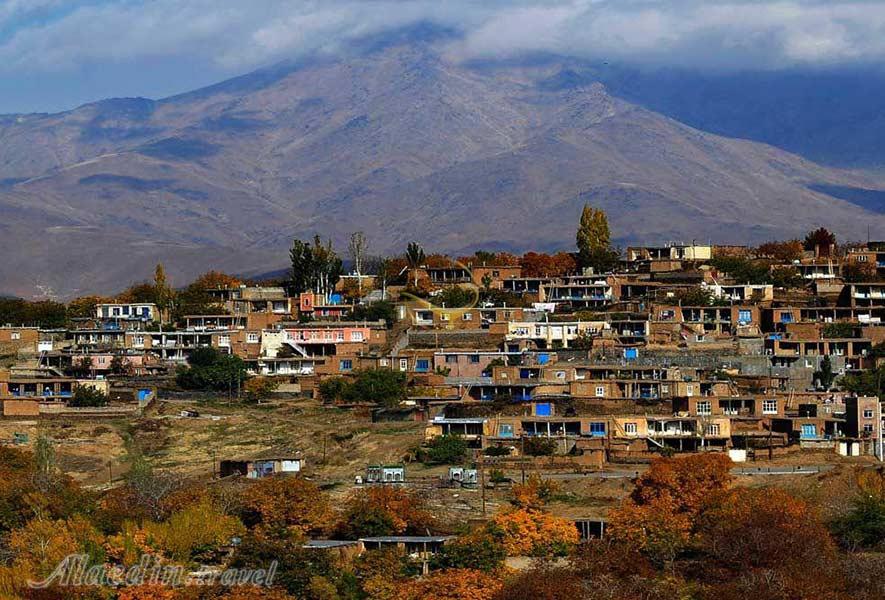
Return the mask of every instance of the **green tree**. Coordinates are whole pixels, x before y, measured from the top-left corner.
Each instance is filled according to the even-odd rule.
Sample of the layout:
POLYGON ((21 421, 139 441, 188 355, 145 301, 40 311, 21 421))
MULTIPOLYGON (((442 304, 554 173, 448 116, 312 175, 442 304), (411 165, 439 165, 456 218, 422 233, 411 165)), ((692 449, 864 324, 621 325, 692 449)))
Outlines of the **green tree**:
POLYGON ((319 384, 317 389, 320 400, 324 403, 331 404, 341 400, 345 397, 350 384, 344 377, 333 377, 322 380, 319 384))
POLYGON ((314 281, 314 288, 317 293, 325 296, 331 293, 343 272, 343 264, 341 259, 334 251, 331 240, 328 240, 324 245, 319 235, 315 236, 312 250, 313 262, 313 272, 312 277, 314 281))
POLYGON ((821 361, 819 370, 815 374, 820 383, 821 387, 825 390, 829 390, 832 386, 833 382, 835 378, 830 357, 827 354, 821 361))
POLYGON ((315 282, 314 277, 315 272, 313 251, 311 245, 299 239, 294 239, 290 252, 290 293, 296 295, 312 290, 315 282))
POLYGON ((80 385, 75 390, 71 398, 68 402, 68 405, 74 407, 99 407, 106 406, 109 402, 108 396, 102 391, 94 387, 87 385, 80 385))
POLYGON ((197 390, 231 391, 238 388, 247 377, 245 362, 237 355, 224 354, 211 347, 194 349, 188 360, 188 366, 179 367, 176 377, 177 384, 184 389, 197 390))
POLYGON ((396 319, 396 314, 395 305, 391 302, 383 300, 369 304, 362 304, 355 306, 351 314, 352 319, 358 321, 376 321, 383 320, 389 328, 396 319))
POLYGON ((388 369, 364 369, 356 372, 353 382, 343 390, 343 399, 348 402, 356 403, 368 402, 390 407, 397 406, 406 399, 406 377, 405 373, 388 369))
POLYGON ((611 244, 609 224, 605 212, 600 209, 595 209, 586 204, 583 209, 578 230, 576 236, 576 243, 579 252, 578 259, 581 266, 593 268, 595 273, 602 273, 612 269, 617 264, 618 252, 612 249, 611 244))
POLYGON ((455 435, 443 435, 433 439, 428 443, 426 448, 423 452, 424 462, 431 464, 458 464, 465 459, 468 447, 467 442, 459 436, 455 435))
POLYGON ((426 258, 423 248, 416 242, 410 242, 407 247, 406 254, 406 259, 408 266, 414 273, 414 285, 417 287, 418 282, 417 269, 422 266, 426 258))

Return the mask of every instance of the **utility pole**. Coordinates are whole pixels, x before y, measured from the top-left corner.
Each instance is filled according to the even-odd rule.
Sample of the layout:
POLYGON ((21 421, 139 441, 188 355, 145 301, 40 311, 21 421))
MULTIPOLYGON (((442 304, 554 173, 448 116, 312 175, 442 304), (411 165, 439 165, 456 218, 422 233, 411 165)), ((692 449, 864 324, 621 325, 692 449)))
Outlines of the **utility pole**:
POLYGON ((485 479, 484 458, 482 453, 480 453, 479 467, 480 469, 481 486, 482 510, 483 518, 486 518, 486 483, 485 479))

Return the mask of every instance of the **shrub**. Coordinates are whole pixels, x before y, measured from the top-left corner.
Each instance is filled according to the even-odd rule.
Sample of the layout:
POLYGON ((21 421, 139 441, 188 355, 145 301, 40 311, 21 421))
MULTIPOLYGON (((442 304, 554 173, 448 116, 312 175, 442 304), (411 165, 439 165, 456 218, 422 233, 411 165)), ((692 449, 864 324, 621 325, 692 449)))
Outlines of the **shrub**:
POLYGON ((69 406, 81 408, 82 407, 100 407, 108 405, 109 401, 107 394, 100 390, 94 387, 86 385, 81 385, 76 388, 71 398, 68 402, 69 406))
POLYGON ((557 446, 556 440, 552 438, 543 437, 537 436, 539 437, 526 437, 523 442, 523 450, 526 456, 551 456, 555 454, 557 446))

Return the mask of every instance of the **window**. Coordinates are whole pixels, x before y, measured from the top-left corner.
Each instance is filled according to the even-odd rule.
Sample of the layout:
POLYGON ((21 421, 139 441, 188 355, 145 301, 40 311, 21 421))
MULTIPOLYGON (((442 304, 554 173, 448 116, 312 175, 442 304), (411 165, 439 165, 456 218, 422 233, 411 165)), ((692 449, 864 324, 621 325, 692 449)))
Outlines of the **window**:
POLYGON ((364 338, 363 333, 362 331, 355 331, 351 332, 351 341, 357 342, 361 342, 364 338))
POLYGON ((336 335, 336 340, 340 342, 342 342, 345 340, 345 336, 343 331, 338 331, 336 335))
POLYGON ((404 358, 401 358, 399 362, 399 367, 401 371, 406 371, 408 368, 408 359, 404 358))
POLYGON ((629 422, 624 424, 624 430, 626 434, 636 434, 637 432, 637 423, 633 422, 629 422))
POLYGON ((559 380, 565 380, 566 376, 566 372, 564 371, 556 371, 555 374, 555 378, 559 380))
POLYGON ((417 359, 416 362, 415 370, 420 372, 429 370, 429 360, 425 359, 417 359))
POLYGON ((350 359, 342 359, 340 362, 340 371, 348 371, 352 370, 352 360, 350 359))
POLYGON ((859 262, 867 262, 867 258, 869 258, 865 255, 858 255, 855 259, 859 262))
POLYGON ((868 419, 874 418, 874 414, 872 409, 864 409, 863 414, 863 418, 868 419))
POLYGON ((448 322, 450 319, 450 317, 448 313, 440 313, 440 320, 444 322, 448 322))
POLYGON ((468 312, 464 312, 466 313, 463 313, 462 318, 463 321, 471 321, 473 316, 472 313, 468 312))
POLYGON ((595 396, 598 397, 604 397, 605 395, 605 387, 603 386, 596 386, 595 392, 595 396))
POLYGON ((703 401, 696 404, 696 411, 698 415, 708 415, 712 414, 711 405, 711 401, 703 401))
POLYGON ((144 336, 135 336, 133 339, 133 345, 136 346, 143 346, 144 344, 144 336))
POLYGON ((720 424, 708 424, 706 427, 706 435, 719 436, 720 434, 720 424))
POLYGON ((380 360, 379 358, 379 366, 382 367, 388 367, 389 365, 389 360, 385 358, 381 358, 380 360))
POLYGON ((874 428, 872 424, 864 424, 863 429, 864 433, 872 433, 874 428))
POLYGON ((498 431, 498 437, 513 437, 513 424, 500 424, 498 431))
POLYGON ((475 354, 469 356, 469 362, 472 364, 478 364, 480 361, 480 356, 475 354))
POLYGON ((21 338, 21 333, 19 332, 12 332, 11 335, 11 339, 14 340, 20 340, 21 338))
POLYGON ((259 334, 254 332, 251 332, 247 334, 247 339, 248 343, 258 343, 259 341, 259 334))
POLYGON ((605 422, 590 422, 590 435, 596 437, 601 437, 605 436, 605 422))
POLYGON ((694 388, 693 384, 687 384, 686 387, 686 395, 690 397, 694 395, 694 388))
POLYGON ((456 355, 445 355, 445 362, 448 364, 453 364, 458 362, 458 356, 456 355))
POLYGON ((228 335, 220 335, 218 339, 218 342, 219 346, 229 346, 230 344, 230 336, 228 335))
POLYGON ((762 406, 762 410, 763 414, 777 414, 778 412, 777 400, 773 399, 763 400, 762 406))

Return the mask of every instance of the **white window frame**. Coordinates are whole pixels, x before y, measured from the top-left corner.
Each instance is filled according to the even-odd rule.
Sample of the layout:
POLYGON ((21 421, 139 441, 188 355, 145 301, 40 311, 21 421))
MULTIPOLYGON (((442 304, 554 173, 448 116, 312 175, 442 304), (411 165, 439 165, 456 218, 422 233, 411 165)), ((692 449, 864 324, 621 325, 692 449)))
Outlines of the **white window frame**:
POLYGON ((247 334, 247 342, 250 343, 259 343, 260 339, 260 335, 254 332, 251 332, 247 334))
POLYGON ((605 386, 601 386, 597 385, 595 389, 595 397, 599 398, 604 397, 605 397, 605 386))
POLYGON ((630 434, 634 435, 638 433, 638 426, 636 422, 628 422, 624 424, 624 430, 626 434, 630 434))
POLYGON ((712 414, 712 403, 708 400, 704 400, 706 401, 701 401, 696 404, 696 413, 699 415, 708 416, 712 414))
POLYGON ((773 415, 778 413, 777 400, 763 399, 762 404, 762 411, 763 415, 773 415))

